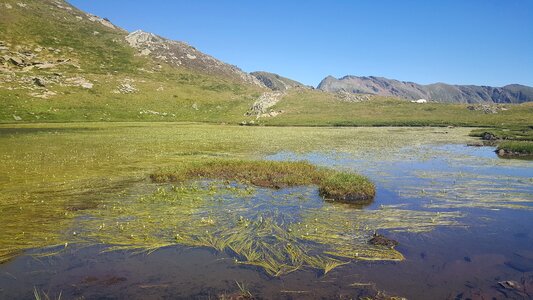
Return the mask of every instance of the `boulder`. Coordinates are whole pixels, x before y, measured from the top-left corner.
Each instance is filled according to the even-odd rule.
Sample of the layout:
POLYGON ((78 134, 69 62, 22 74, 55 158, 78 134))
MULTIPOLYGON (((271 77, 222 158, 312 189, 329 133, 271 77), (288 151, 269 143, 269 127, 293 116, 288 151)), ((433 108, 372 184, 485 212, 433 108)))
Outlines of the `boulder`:
POLYGON ((113 92, 116 93, 121 94, 119 93, 125 94, 129 94, 137 92, 138 90, 136 87, 129 83, 123 83, 119 85, 118 89, 113 92))
POLYGON ((9 57, 9 61, 13 64, 17 66, 24 66, 24 62, 21 58, 15 57, 9 57))
POLYGON ((497 139, 495 135, 489 132, 484 132, 482 136, 482 139, 485 140, 495 140, 497 139))
POLYGON ((36 77, 32 78, 33 83, 38 86, 41 87, 45 87, 46 85, 46 83, 44 79, 40 77, 36 77))
POLYGON ((41 70, 44 69, 50 69, 56 67, 56 65, 51 63, 44 63, 40 64, 36 64, 35 66, 36 68, 41 70))
POLYGON ((82 77, 74 77, 72 78, 68 78, 64 81, 69 85, 74 86, 78 86, 87 89, 92 89, 94 85, 94 84, 82 77))

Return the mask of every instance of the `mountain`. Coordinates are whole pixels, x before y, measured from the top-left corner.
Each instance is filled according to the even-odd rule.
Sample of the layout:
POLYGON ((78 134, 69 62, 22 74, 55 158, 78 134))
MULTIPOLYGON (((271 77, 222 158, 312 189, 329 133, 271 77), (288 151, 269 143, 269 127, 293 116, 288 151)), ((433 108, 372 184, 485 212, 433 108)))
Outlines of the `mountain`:
POLYGON ((301 88, 312 89, 312 87, 303 84, 294 80, 272 73, 260 71, 249 73, 260 81, 267 87, 275 91, 284 91, 295 88, 301 88))
POLYGON ((437 102, 458 103, 520 103, 533 101, 533 87, 515 84, 502 87, 498 87, 467 85, 453 85, 442 83, 423 85, 411 82, 407 82, 372 76, 368 77, 348 76, 337 79, 329 75, 319 83, 317 89, 329 92, 347 92, 357 94, 371 94, 409 99, 425 99, 437 102))
POLYGON ((130 46, 138 50, 141 55, 149 56, 155 59, 166 63, 175 67, 183 67, 192 70, 211 75, 219 76, 263 87, 263 85, 256 77, 244 72, 236 66, 227 64, 211 56, 204 54, 193 47, 181 41, 172 41, 151 33, 145 32, 140 29, 129 34, 125 38, 130 46))
POLYGON ((129 33, 115 25, 110 20, 81 11, 64 0, 5 0, 0 3, 0 104, 0 122, 89 121, 140 120, 222 122, 241 122, 243 115, 260 95, 268 90, 257 78, 231 65, 216 59, 183 42, 172 41, 150 33, 139 31, 129 33))

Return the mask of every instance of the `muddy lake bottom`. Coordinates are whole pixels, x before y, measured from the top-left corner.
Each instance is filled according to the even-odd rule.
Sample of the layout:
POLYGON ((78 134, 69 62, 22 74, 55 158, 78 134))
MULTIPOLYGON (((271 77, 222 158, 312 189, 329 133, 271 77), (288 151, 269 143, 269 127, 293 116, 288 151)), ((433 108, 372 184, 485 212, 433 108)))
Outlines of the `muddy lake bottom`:
MULTIPOLYGON (((34 299, 34 288, 54 299, 61 295, 61 299, 199 299, 238 298, 245 289, 258 299, 350 299, 385 295, 417 299, 533 299, 533 161, 498 158, 492 147, 467 147, 469 129, 413 128, 264 128, 179 124, 133 124, 0 125, 0 157, 4 166, 0 174, 0 225, 0 249, 18 249, 18 253, 0 265, 0 299, 34 299), (184 197, 202 197, 186 207, 188 214, 182 214, 182 207, 171 201, 175 195, 170 185, 155 185, 148 180, 149 173, 160 168, 207 157, 244 158, 286 161, 304 160, 320 166, 359 173, 371 179, 377 187, 376 199, 363 208, 325 202, 313 186, 273 190, 249 187, 236 183, 199 182, 184 197), (201 234, 180 229, 187 223, 203 225, 201 232, 215 232, 242 219, 258 226, 267 218, 283 231, 291 231, 290 239, 310 255, 325 256, 344 262, 325 274, 320 268, 304 267, 274 277, 261 266, 236 262, 244 259, 231 250, 192 244, 173 237, 175 231, 195 236, 201 234), (375 231, 399 242, 395 252, 368 248, 365 241, 375 231), (345 241, 377 260, 365 260, 340 256, 340 250, 325 241, 345 241), (106 235, 93 233, 99 224, 121 228, 106 235), (504 288, 499 282, 519 282, 517 289, 504 288), (225 190, 204 198, 203 190, 225 190), (108 247, 113 244, 138 246, 134 249, 108 247), (142 221, 157 228, 134 227, 142 221), (131 230, 131 242, 120 237, 131 230), (147 240, 156 247, 146 252, 147 240), (347 224, 345 233, 342 226, 333 227, 339 222, 347 224), (136 237, 149 234, 141 243, 136 237), (173 216, 183 220, 171 223, 173 216), (389 259, 401 255, 404 260, 389 259), (148 216, 140 212, 150 210, 148 216)), ((228 227, 221 235, 232 233, 233 227, 228 227)))

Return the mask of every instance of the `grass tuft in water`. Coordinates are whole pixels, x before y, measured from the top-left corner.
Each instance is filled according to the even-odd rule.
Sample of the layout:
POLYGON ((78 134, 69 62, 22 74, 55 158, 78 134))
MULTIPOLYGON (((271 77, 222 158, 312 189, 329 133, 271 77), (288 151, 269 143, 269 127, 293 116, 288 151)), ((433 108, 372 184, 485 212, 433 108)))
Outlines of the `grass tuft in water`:
POLYGON ((499 144, 497 148, 498 153, 500 153, 502 149, 504 155, 533 155, 533 141, 507 141, 499 144))
POLYGON ((307 162, 250 161, 244 160, 211 159, 183 165, 173 170, 161 171, 151 174, 151 179, 155 182, 182 182, 193 179, 219 179, 235 181, 251 184, 255 186, 279 189, 289 187, 308 185, 318 185, 321 193, 325 199, 346 202, 371 201, 375 195, 375 185, 366 178, 357 174, 341 172, 323 168, 319 168, 307 162))

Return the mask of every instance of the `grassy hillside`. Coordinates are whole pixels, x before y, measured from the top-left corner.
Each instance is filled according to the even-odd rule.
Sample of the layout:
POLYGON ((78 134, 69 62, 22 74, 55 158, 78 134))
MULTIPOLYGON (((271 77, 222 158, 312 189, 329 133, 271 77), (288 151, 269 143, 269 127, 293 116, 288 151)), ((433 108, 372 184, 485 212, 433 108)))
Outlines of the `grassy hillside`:
POLYGON ((533 121, 533 103, 527 103, 516 105, 496 106, 500 109, 495 113, 487 113, 477 107, 473 110, 468 109, 468 105, 462 104, 452 104, 436 103, 418 104, 403 100, 376 96, 370 97, 368 101, 354 102, 343 101, 336 95, 314 90, 294 90, 271 109, 284 112, 277 118, 261 119, 261 123, 268 125, 301 125, 362 126, 368 125, 377 126, 392 125, 407 126, 423 126, 428 125, 443 126, 447 125, 462 126, 494 126, 527 124, 533 121))
POLYGON ((25 1, 26 6, 19 6, 17 1, 7 0, 0 16, 0 56, 4 57, 0 62, 0 122, 122 121, 127 120, 191 121, 238 121, 261 91, 257 88, 235 82, 231 80, 173 67, 135 54, 136 50, 129 47, 124 40, 127 33, 104 20, 86 14, 61 1, 25 1), (19 66, 10 61, 10 57, 22 59, 25 64, 19 66), (119 91, 125 84, 135 90, 123 92, 119 91), (81 87, 80 81, 92 84, 91 88, 81 87))

